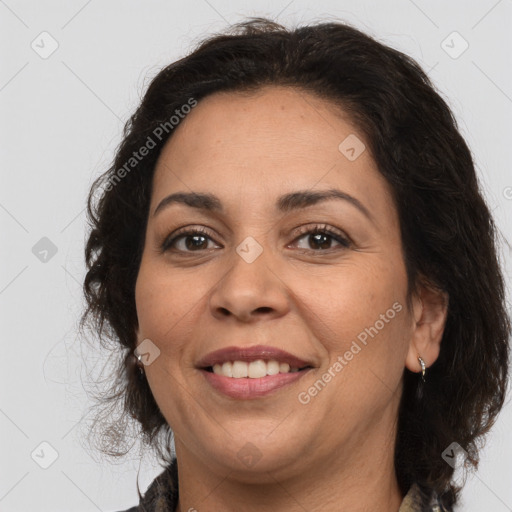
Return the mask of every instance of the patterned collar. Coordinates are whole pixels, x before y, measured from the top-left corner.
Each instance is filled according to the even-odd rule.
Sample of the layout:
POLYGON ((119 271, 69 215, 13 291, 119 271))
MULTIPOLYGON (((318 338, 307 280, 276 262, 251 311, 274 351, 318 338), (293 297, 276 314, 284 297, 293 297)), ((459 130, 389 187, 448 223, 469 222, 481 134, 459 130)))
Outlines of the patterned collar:
POLYGON ((444 506, 435 494, 430 499, 421 490, 417 484, 413 484, 404 498, 398 512, 453 512, 445 507, 444 506))
MULTIPOLYGON (((178 484, 177 459, 173 458, 172 464, 156 477, 149 487, 138 505, 122 512, 175 512, 178 501, 178 484)), ((425 507, 425 496, 418 485, 413 484, 404 498, 398 512, 452 512, 442 506, 441 502, 434 496, 430 499, 430 504, 425 507)))

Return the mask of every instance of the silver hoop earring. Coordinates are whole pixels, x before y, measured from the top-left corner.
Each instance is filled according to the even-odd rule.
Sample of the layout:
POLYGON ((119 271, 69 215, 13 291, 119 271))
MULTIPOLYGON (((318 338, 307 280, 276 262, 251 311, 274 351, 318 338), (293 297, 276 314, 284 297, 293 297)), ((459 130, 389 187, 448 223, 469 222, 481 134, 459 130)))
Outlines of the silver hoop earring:
POLYGON ((424 361, 419 355, 418 358, 421 368, 422 377, 422 381, 425 382, 425 380, 426 366, 424 361))
POLYGON ((136 356, 137 362, 138 363, 136 363, 139 369, 139 379, 142 381, 144 378, 144 365, 142 361, 142 355, 140 354, 136 356))

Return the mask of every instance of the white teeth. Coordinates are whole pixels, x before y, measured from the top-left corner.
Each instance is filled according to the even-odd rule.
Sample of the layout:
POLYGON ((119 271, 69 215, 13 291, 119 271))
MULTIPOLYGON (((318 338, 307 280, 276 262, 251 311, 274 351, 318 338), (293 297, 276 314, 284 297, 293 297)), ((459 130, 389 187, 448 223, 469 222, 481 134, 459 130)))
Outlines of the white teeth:
POLYGON ((223 362, 222 368, 221 370, 223 375, 230 377, 233 377, 232 367, 232 363, 230 362, 225 362, 224 364, 223 362))
POLYGON ((279 373, 280 371, 280 366, 278 362, 274 360, 273 360, 266 362, 266 371, 267 375, 274 375, 279 373))
POLYGON ((267 366, 264 360, 256 360, 248 364, 248 374, 249 378, 261 378, 267 376, 267 366))
POLYGON ((248 377, 248 365, 246 362, 240 361, 234 361, 232 366, 232 370, 233 378, 243 378, 248 377))
POLYGON ((279 363, 278 361, 274 360, 265 361, 260 359, 249 363, 243 361, 225 362, 222 364, 215 364, 213 367, 213 373, 227 377, 238 378, 261 378, 270 375, 275 375, 279 373, 294 373, 299 371, 298 367, 291 369, 289 363, 279 363))
POLYGON ((290 365, 287 363, 280 363, 279 366, 279 372, 282 373, 288 373, 290 370, 290 365))

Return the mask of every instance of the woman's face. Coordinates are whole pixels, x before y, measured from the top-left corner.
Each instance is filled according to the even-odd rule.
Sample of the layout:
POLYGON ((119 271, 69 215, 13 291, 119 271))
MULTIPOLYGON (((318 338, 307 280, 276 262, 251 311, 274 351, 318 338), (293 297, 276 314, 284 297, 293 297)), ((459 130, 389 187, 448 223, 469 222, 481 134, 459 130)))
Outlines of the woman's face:
MULTIPOLYGON (((349 119, 327 102, 300 90, 271 86, 252 94, 220 93, 205 98, 182 120, 161 154, 155 172, 145 245, 136 287, 136 302, 139 325, 138 343, 149 338, 155 360, 144 368, 154 397, 174 433, 178 455, 199 460, 214 471, 235 471, 238 479, 262 478, 269 470, 282 477, 348 460, 355 453, 392 443, 400 396, 403 370, 410 347, 415 321, 406 304, 407 283, 397 214, 387 183, 378 171, 361 134, 349 119), (252 379, 216 375, 204 370, 199 362, 212 352, 229 347, 248 348, 262 345, 283 350, 307 363, 307 370, 252 379), (175 193, 214 195, 220 208, 208 208, 165 199, 175 193), (339 197, 307 201, 299 196, 282 199, 291 194, 317 194, 329 190, 339 190, 339 197), (202 232, 170 239, 194 228, 202 232)), ((275 362, 265 367, 256 362, 248 372, 275 371, 275 362)), ((245 362, 232 366, 243 374, 245 362)), ((271 353, 265 360, 281 358, 271 353)), ((228 363, 237 357, 225 354, 228 363)))

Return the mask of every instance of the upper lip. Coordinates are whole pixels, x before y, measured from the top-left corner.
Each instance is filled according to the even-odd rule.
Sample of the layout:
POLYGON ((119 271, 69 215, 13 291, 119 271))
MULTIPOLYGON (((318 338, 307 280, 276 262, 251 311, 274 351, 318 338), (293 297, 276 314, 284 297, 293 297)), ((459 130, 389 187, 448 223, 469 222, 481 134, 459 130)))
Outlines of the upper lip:
POLYGON ((257 345, 250 347, 242 347, 232 346, 220 349, 209 353, 197 362, 197 368, 208 368, 216 364, 221 364, 230 361, 241 361, 250 362, 258 360, 275 360, 281 363, 288 363, 291 368, 301 368, 313 365, 309 362, 305 361, 285 351, 274 347, 262 345, 257 345))

